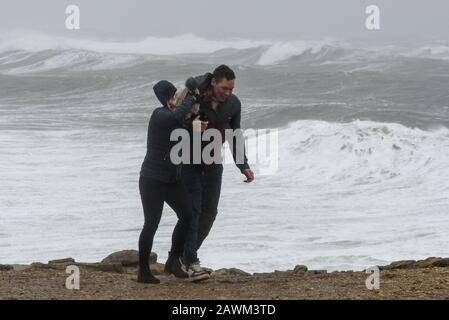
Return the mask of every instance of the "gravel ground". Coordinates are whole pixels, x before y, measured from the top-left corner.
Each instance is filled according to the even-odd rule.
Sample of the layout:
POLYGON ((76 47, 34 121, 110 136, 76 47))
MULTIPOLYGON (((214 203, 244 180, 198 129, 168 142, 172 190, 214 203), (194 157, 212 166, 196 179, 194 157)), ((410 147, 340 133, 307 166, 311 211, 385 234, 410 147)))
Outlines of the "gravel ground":
POLYGON ((65 285, 68 275, 65 271, 66 264, 51 268, 43 266, 26 267, 0 271, 0 299, 189 299, 350 299, 449 299, 449 267, 380 270, 380 290, 368 290, 365 283, 369 274, 362 272, 343 272, 303 271, 295 273, 291 271, 249 275, 239 271, 223 270, 213 273, 210 280, 196 284, 159 273, 161 284, 140 284, 136 282, 136 267, 127 267, 117 272, 96 270, 92 268, 80 267, 80 290, 68 290, 65 285))

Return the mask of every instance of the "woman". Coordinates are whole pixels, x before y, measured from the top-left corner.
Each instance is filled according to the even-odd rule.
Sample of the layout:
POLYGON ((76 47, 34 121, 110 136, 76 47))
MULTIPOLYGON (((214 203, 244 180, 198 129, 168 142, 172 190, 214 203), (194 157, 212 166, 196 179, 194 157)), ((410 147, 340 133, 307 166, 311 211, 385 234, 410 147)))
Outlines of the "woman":
POLYGON ((144 213, 145 222, 139 240, 139 262, 138 283, 160 283, 160 280, 153 275, 149 267, 149 256, 151 252, 154 237, 161 218, 163 207, 165 202, 175 211, 178 221, 172 235, 172 243, 168 259, 165 265, 165 271, 178 277, 187 279, 188 275, 182 265, 181 258, 188 229, 190 225, 192 216, 191 201, 184 185, 181 181, 181 165, 174 165, 170 159, 170 149, 176 142, 170 141, 170 134, 174 129, 181 128, 186 117, 194 106, 197 99, 195 83, 191 81, 186 83, 189 90, 178 107, 174 98, 176 91, 176 87, 168 81, 163 80, 156 84, 153 89, 162 106, 154 110, 149 121, 147 143, 147 152, 140 172, 139 187, 144 213))

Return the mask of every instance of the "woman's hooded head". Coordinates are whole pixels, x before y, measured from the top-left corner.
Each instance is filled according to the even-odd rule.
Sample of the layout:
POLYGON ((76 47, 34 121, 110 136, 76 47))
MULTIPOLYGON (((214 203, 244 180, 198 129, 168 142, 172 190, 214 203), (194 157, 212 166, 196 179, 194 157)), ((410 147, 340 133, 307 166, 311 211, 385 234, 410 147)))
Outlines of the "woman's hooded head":
POLYGON ((175 86, 170 82, 166 80, 161 80, 163 81, 159 81, 156 85, 154 85, 153 89, 156 96, 163 106, 167 106, 167 102, 174 96, 177 90, 175 86))

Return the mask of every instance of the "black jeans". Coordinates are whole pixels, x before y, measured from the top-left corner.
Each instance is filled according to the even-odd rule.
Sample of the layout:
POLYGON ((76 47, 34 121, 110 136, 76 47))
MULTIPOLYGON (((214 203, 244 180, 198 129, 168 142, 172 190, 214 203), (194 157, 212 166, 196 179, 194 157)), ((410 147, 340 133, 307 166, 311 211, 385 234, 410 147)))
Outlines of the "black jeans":
POLYGON ((149 257, 152 248, 154 236, 158 227, 162 214, 164 203, 165 202, 174 210, 178 218, 178 221, 174 229, 172 236, 171 254, 180 257, 183 252, 188 229, 191 223, 192 217, 191 201, 184 184, 180 181, 173 183, 165 183, 154 179, 141 176, 139 180, 139 187, 143 207, 145 222, 139 240, 139 265, 142 271, 149 271, 149 257))
POLYGON ((198 261, 198 257, 197 252, 208 235, 212 227, 218 212, 218 206, 221 190, 223 167, 221 164, 212 166, 206 170, 199 170, 194 166, 189 165, 183 166, 182 172, 184 181, 192 203, 192 212, 193 214, 188 233, 184 249, 184 262, 188 265, 198 261))

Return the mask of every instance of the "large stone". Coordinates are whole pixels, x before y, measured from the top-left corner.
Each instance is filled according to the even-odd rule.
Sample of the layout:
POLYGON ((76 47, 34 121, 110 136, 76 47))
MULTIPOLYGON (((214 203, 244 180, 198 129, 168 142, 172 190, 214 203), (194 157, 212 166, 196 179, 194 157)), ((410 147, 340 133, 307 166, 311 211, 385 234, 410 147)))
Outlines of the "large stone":
POLYGON ((13 265, 12 266, 15 272, 16 271, 21 271, 26 270, 32 268, 32 266, 30 265, 15 264, 13 265))
POLYGON ((296 265, 293 271, 294 274, 298 274, 307 272, 308 270, 307 266, 303 265, 296 265))
POLYGON ((75 263, 58 263, 56 264, 48 264, 48 265, 50 269, 59 270, 66 270, 68 266, 75 265, 75 263))
POLYGON ((77 263, 76 265, 78 266, 97 271, 110 272, 119 273, 123 273, 123 268, 122 264, 118 263, 77 263))
POLYGON ((389 265, 380 267, 381 270, 407 269, 425 268, 444 267, 449 267, 449 258, 431 257, 424 260, 417 260, 419 261, 411 260, 406 260, 398 261, 394 262, 389 265))
POLYGON ((272 275, 272 273, 269 273, 266 272, 262 273, 254 273, 253 276, 255 277, 259 277, 263 278, 261 277, 265 278, 273 276, 272 275))
POLYGON ((212 273, 213 276, 251 276, 251 274, 239 269, 235 268, 225 269, 227 268, 224 268, 217 270, 212 273))
POLYGON ((63 258, 65 259, 61 259, 53 260, 49 261, 48 264, 62 264, 75 263, 75 260, 72 258, 63 258))
POLYGON ((64 270, 70 265, 74 265, 76 263, 52 263, 46 264, 38 262, 34 262, 29 266, 33 268, 45 269, 64 270))
POLYGON ((52 269, 52 266, 48 264, 46 264, 39 262, 33 262, 32 264, 31 262, 31 267, 35 268, 44 269, 52 269))
POLYGON ((168 275, 165 271, 165 264, 155 263, 150 265, 150 268, 154 276, 155 275, 168 275))
POLYGON ((449 267, 449 258, 430 257, 424 260, 421 260, 417 261, 416 266, 419 268, 424 268, 443 267, 449 267))
POLYGON ((9 265, 1 265, 0 263, 0 271, 8 271, 13 269, 13 266, 9 265))
POLYGON ((105 272, 110 272, 121 273, 123 272, 123 268, 122 264, 118 263, 100 263, 97 268, 98 268, 98 270, 105 272))
POLYGON ((152 264, 158 263, 157 262, 158 255, 155 252, 151 252, 150 255, 149 263, 152 264))
POLYGON ((279 270, 275 270, 272 274, 272 275, 277 276, 288 276, 292 274, 294 272, 291 270, 285 270, 287 271, 279 270))
MULTIPOLYGON (((139 260, 139 255, 138 251, 134 250, 122 250, 124 251, 119 251, 111 254, 104 259, 103 259, 101 263, 118 263, 125 267, 131 267, 138 266, 139 260)), ((153 264, 157 262, 157 254, 153 252, 150 255, 150 259, 149 264, 153 264)))
POLYGON ((385 270, 404 269, 412 269, 416 268, 416 261, 414 260, 400 260, 402 261, 398 261, 391 263, 392 264, 386 266, 380 267, 380 269, 385 270))
POLYGON ((312 274, 326 274, 327 272, 327 270, 309 270, 308 272, 312 274))

